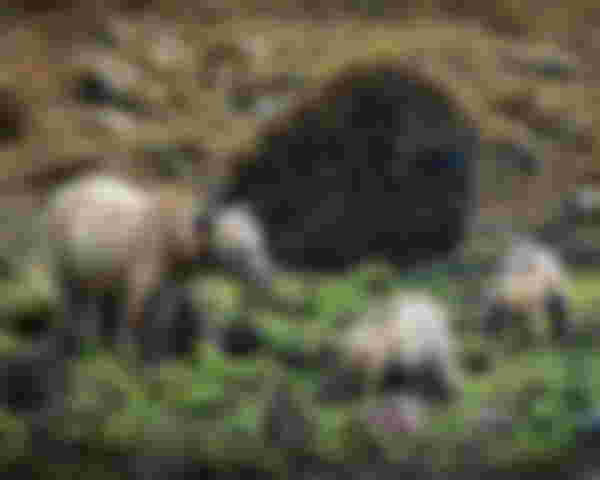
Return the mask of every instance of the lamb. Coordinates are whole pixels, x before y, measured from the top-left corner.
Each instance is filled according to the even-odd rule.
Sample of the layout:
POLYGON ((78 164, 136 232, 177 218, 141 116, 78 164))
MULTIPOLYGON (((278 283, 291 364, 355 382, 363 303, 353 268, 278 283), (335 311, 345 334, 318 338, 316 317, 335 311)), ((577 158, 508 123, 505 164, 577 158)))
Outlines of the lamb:
POLYGON ((536 316, 546 315, 551 324, 553 339, 558 340, 564 339, 571 329, 570 309, 569 280, 558 254, 549 247, 529 239, 521 239, 516 241, 499 266, 492 286, 488 292, 487 304, 483 319, 485 332, 489 335, 496 336, 520 317, 528 327, 536 316))
POLYGON ((223 264, 261 285, 270 286, 272 273, 267 264, 255 262, 255 250, 261 244, 239 245, 239 239, 250 235, 236 218, 223 217, 217 222, 208 223, 198 195, 193 190, 164 186, 151 189, 143 188, 126 179, 111 175, 94 173, 77 179, 59 189, 49 203, 47 211, 48 231, 55 273, 62 291, 67 322, 79 343, 87 339, 97 339, 111 327, 115 330, 116 344, 127 352, 141 331, 150 329, 153 333, 145 336, 146 362, 155 365, 169 348, 165 343, 174 317, 182 307, 182 282, 193 272, 223 264))

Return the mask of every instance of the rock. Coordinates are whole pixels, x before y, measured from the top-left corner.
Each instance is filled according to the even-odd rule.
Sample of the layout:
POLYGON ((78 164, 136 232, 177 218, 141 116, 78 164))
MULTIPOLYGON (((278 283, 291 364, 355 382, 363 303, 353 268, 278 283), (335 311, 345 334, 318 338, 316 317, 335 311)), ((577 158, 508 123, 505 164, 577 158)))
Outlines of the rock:
POLYGON ((492 367, 492 360, 489 355, 484 352, 480 351, 478 352, 470 352, 465 355, 463 360, 463 364, 466 370, 473 374, 477 375, 481 375, 486 373, 490 371, 492 367))
POLYGON ((134 99, 125 91, 115 86, 110 78, 99 72, 88 71, 81 74, 77 79, 74 94, 75 98, 82 103, 102 107, 113 107, 127 112, 138 113, 146 112, 146 108, 138 100, 134 99))
POLYGON ((157 26, 158 30, 153 37, 153 42, 149 45, 147 54, 149 59, 153 66, 159 70, 180 70, 188 71, 194 68, 195 64, 195 59, 194 50, 182 40, 175 28, 163 28, 157 26))
POLYGON ((72 0, 61 0, 57 1, 51 0, 8 0, 5 4, 8 8, 13 8, 17 11, 27 14, 33 15, 40 14, 45 14, 54 11, 62 11, 70 9, 77 3, 72 0))
POLYGON ((405 269, 446 257, 465 237, 468 214, 474 204, 471 178, 473 163, 479 143, 477 129, 453 101, 425 76, 401 65, 386 63, 352 65, 340 73, 315 96, 295 105, 293 109, 267 123, 255 152, 242 152, 233 162, 237 168, 224 196, 224 203, 247 202, 264 226, 266 238, 276 262, 294 271, 341 273, 367 257, 382 256, 397 268, 405 269), (403 222, 390 223, 388 216, 373 213, 386 211, 391 204, 395 205, 396 215, 403 222))
POLYGON ((5 145, 22 141, 28 132, 31 121, 29 109, 16 92, 9 88, 5 87, 0 89, 0 145, 7 146, 5 145))
POLYGON ((224 352, 234 357, 247 356, 255 353, 265 344, 265 340, 259 330, 245 322, 241 322, 232 324, 223 330, 220 340, 220 345, 224 352))
POLYGON ((514 420, 509 414, 502 413, 498 410, 493 408, 483 408, 479 416, 478 423, 479 430, 487 434, 494 435, 503 433, 506 434, 511 433, 514 427, 514 420))
POLYGON ((230 89, 249 80, 252 71, 254 62, 252 52, 246 45, 233 42, 218 42, 208 48, 202 62, 203 67, 201 77, 202 83, 208 87, 213 88, 217 87, 221 88, 230 89))
POLYGON ((506 53, 503 58, 505 66, 510 70, 523 74, 531 74, 553 80, 567 81, 575 77, 579 67, 578 63, 575 59, 551 46, 540 45, 532 48, 513 49, 511 52, 506 53))
POLYGON ((302 410, 293 395, 289 385, 283 383, 278 386, 273 395, 266 415, 265 424, 265 431, 266 439, 277 448, 281 449, 287 453, 295 456, 302 455, 308 451, 310 447, 311 437, 311 432, 307 421, 302 410))
POLYGON ((511 167, 528 176, 536 176, 541 174, 543 170, 543 163, 537 152, 531 146, 520 143, 507 143, 499 143, 495 145, 496 158, 499 163, 511 167))

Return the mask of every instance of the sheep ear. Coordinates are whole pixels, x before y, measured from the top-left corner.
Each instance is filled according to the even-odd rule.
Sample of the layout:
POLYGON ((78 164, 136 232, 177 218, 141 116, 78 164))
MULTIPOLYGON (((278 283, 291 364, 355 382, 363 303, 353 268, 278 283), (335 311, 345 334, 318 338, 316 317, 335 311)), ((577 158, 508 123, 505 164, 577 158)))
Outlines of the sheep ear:
POLYGON ((221 182, 218 183, 214 183, 206 187, 205 194, 206 199, 202 212, 197 214, 195 221, 195 227, 197 231, 211 231, 218 213, 224 204, 224 200, 226 192, 226 186, 221 182))
POLYGON ((566 337, 570 330, 568 298, 560 292, 554 291, 548 293, 545 300, 545 307, 550 320, 554 338, 558 340, 566 337))
POLYGON ((206 196, 205 211, 208 216, 214 216, 216 213, 224 205, 227 192, 227 185, 223 182, 217 182, 208 186, 206 190, 206 196))
POLYGON ((212 231, 214 227, 215 213, 212 214, 207 212, 196 216, 194 223, 194 227, 197 232, 203 232, 212 231))

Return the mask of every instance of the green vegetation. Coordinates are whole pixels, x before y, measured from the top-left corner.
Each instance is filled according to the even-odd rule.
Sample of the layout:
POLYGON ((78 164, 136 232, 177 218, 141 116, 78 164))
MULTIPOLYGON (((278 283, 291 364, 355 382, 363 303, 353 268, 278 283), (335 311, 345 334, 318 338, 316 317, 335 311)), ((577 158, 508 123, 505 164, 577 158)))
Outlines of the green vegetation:
MULTIPOLYGON (((264 444, 263 429, 264 415, 274 386, 284 378, 294 389, 314 433, 313 448, 318 455, 331 460, 343 460, 355 455, 365 429, 359 426, 361 412, 369 399, 341 407, 319 405, 315 396, 323 373, 317 369, 287 369, 266 351, 249 358, 231 359, 207 342, 200 342, 192 359, 163 365, 158 398, 134 377, 126 365, 115 361, 113 354, 91 352, 78 362, 70 413, 73 417, 69 435, 114 447, 118 445, 134 447, 140 443, 181 436, 195 425, 221 438, 223 448, 233 436, 241 442, 240 455, 245 458, 248 446, 264 444), (176 425, 187 425, 181 431, 176 425)), ((588 334, 574 347, 560 350, 548 347, 543 340, 538 348, 520 353, 511 353, 500 345, 492 345, 474 334, 476 324, 462 334, 464 351, 494 351, 494 368, 489 374, 465 374, 464 398, 449 411, 438 412, 424 437, 432 439, 439 463, 461 461, 448 456, 466 442, 477 440, 483 456, 498 465, 509 465, 523 458, 542 460, 565 454, 573 447, 575 429, 585 413, 600 399, 600 381, 588 373, 600 368, 600 356, 588 334), (502 435, 481 428, 480 417, 484 409, 494 409, 511 417, 512 430, 502 435)), ((256 320, 275 349, 310 351, 340 330, 339 309, 357 314, 364 311, 373 285, 386 286, 395 291, 402 288, 430 288, 434 294, 451 304, 456 312, 471 312, 468 323, 477 323, 476 308, 463 302, 461 283, 449 265, 439 265, 430 270, 395 279, 388 270, 375 265, 363 265, 347 278, 326 279, 317 299, 315 314, 302 320, 260 311, 256 320)), ((578 308, 583 309, 595 300, 592 272, 575 274, 574 290, 578 308)), ((404 440, 382 438, 378 439, 392 457, 411 451, 404 440)), ((196 453, 214 458, 231 455, 217 448, 218 443, 211 442, 212 449, 199 448, 196 453)), ((229 298, 236 290, 223 289, 222 303, 229 306, 229 315, 235 315, 236 300, 229 298)))

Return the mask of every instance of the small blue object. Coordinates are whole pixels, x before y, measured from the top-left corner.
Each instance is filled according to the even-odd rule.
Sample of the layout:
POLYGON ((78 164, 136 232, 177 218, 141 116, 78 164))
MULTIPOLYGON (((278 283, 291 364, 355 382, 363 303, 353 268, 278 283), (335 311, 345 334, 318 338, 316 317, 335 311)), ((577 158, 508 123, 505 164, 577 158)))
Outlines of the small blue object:
POLYGON ((464 152, 460 151, 452 151, 448 152, 446 166, 449 168, 457 169, 462 169, 465 167, 466 161, 464 152))
POLYGON ((431 151, 423 152, 419 166, 427 175, 435 175, 444 170, 450 170, 461 173, 466 166, 466 157, 464 152, 453 150, 433 150, 431 151))
POLYGON ((424 167, 430 174, 436 173, 439 171, 445 170, 462 171, 466 165, 466 158, 464 152, 458 151, 445 151, 437 151, 429 152, 428 157, 425 162, 424 167))

